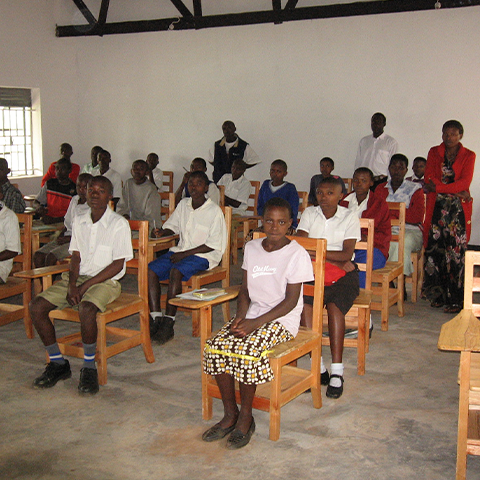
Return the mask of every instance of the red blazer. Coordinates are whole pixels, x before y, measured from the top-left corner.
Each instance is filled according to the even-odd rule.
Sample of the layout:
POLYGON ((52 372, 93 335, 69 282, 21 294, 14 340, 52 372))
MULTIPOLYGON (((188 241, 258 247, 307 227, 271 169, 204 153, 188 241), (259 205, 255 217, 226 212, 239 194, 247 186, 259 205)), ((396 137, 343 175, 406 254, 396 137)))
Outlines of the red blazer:
MULTIPOLYGON (((42 188, 46 181, 52 178, 56 178, 55 170, 55 166, 56 162, 52 162, 42 180, 41 184, 42 188)), ((79 165, 72 162, 72 169, 69 175, 69 177, 75 184, 80 173, 80 167, 79 165)))
MULTIPOLYGON (((455 173, 455 181, 450 184, 443 184, 441 180, 442 176, 442 165, 444 161, 445 151, 445 146, 443 142, 442 144, 431 148, 428 154, 424 178, 427 184, 431 179, 436 186, 436 192, 431 192, 427 194, 427 198, 426 213, 424 225, 424 246, 427 247, 429 229, 430 229, 437 193, 449 193, 453 194, 463 191, 469 191, 470 186, 473 176, 475 160, 476 156, 474 152, 467 149, 461 144, 455 161, 453 164, 453 169, 455 173)), ((473 201, 466 202, 462 200, 461 204, 465 215, 466 225, 467 242, 469 241, 471 232, 471 221, 473 201)))

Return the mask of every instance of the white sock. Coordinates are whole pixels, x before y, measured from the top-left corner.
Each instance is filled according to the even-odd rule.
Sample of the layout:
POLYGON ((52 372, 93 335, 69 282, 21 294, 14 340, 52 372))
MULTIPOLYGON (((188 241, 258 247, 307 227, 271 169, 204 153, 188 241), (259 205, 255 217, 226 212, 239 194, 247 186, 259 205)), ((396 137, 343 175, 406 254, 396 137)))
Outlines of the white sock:
POLYGON ((340 379, 335 377, 333 378, 332 379, 332 375, 338 375, 343 376, 344 372, 344 367, 343 363, 332 363, 331 366, 331 376, 329 384, 334 387, 339 387, 343 384, 342 383, 340 379))
POLYGON ((165 315, 163 316, 169 318, 173 320, 174 323, 175 321, 175 315, 173 316, 169 315, 165 315))
POLYGON ((153 320, 154 319, 157 317, 162 317, 162 312, 153 311, 149 313, 153 320))
POLYGON ((372 328, 373 324, 372 317, 370 313, 369 329, 370 328, 372 328))
POLYGON ((323 360, 323 355, 321 358, 321 373, 323 373, 327 370, 323 360))

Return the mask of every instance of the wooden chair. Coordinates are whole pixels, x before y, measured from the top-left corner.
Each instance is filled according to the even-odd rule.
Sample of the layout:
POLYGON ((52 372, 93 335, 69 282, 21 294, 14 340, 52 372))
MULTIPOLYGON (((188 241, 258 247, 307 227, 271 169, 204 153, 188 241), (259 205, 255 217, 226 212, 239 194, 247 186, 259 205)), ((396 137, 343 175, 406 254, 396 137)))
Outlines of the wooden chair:
POLYGON ((464 308, 454 319, 446 323, 442 327, 437 347, 442 350, 460 351, 459 386, 459 404, 457 449, 456 480, 466 480, 467 455, 480 455, 480 320, 480 304, 473 302, 473 293, 479 294, 480 290, 480 278, 475 275, 475 267, 480 266, 480 252, 467 251, 465 261, 464 308))
POLYGON ((307 207, 308 205, 308 192, 304 191, 298 191, 299 201, 298 216, 298 220, 300 219, 301 215, 307 207))
POLYGON ((172 215, 175 209, 175 193, 171 192, 158 192, 161 199, 161 212, 162 220, 165 221, 172 215))
MULTIPOLYGON (((232 211, 231 207, 223 207, 225 217, 225 221, 227 230, 227 239, 226 248, 219 265, 210 270, 207 270, 194 275, 187 281, 182 282, 182 293, 187 291, 199 289, 206 285, 221 281, 222 288, 226 288, 230 286, 230 240, 232 211)), ((200 318, 198 309, 192 312, 192 335, 196 337, 200 335, 200 318)), ((230 319, 230 304, 227 302, 222 304, 222 307, 225 323, 230 319)), ((161 307, 165 308, 167 295, 163 294, 161 300, 161 307)), ((161 281, 161 285, 168 285, 168 281, 161 281)))
POLYGON ((384 332, 388 330, 389 308, 396 303, 399 317, 404 317, 404 277, 403 273, 404 265, 405 218, 406 213, 405 203, 392 202, 387 202, 391 211, 398 211, 398 219, 391 217, 392 232, 394 227, 398 227, 398 234, 392 234, 391 242, 398 242, 398 262, 387 261, 384 268, 373 270, 372 275, 372 284, 380 284, 380 286, 373 285, 372 289, 373 293, 371 309, 377 311, 381 311, 381 328, 384 332), (390 282, 397 280, 396 288, 390 288, 390 282))
MULTIPOLYGON (((345 321, 346 327, 358 330, 357 338, 344 338, 344 347, 348 347, 357 348, 357 375, 365 375, 366 354, 369 350, 369 323, 371 306, 372 290, 371 292, 372 284, 373 253, 374 245, 374 219, 361 218, 360 223, 362 229, 367 228, 367 241, 360 241, 356 243, 355 250, 366 250, 366 263, 357 263, 360 271, 366 272, 366 277, 365 288, 360 290, 360 292, 352 306, 345 316, 345 321)), ((326 309, 323 310, 323 321, 324 331, 328 331, 328 319, 326 309)), ((330 341, 329 337, 322 337, 322 345, 330 345, 330 341)))
POLYGON ((163 171, 163 175, 164 177, 163 182, 163 186, 164 188, 167 193, 173 192, 173 171, 163 171))
MULTIPOLYGON (((258 386, 254 400, 253 407, 270 413, 270 439, 276 441, 280 435, 280 411, 281 407, 308 390, 311 389, 314 408, 321 408, 322 404, 320 386, 321 330, 321 325, 320 321, 323 303, 324 268, 326 252, 326 239, 312 239, 300 237, 291 237, 310 252, 314 253, 316 260, 313 264, 315 276, 315 285, 304 285, 304 294, 314 296, 312 331, 301 326, 296 338, 288 342, 275 346, 269 357, 271 367, 275 377, 273 381, 258 386), (296 360, 311 353, 311 366, 310 370, 303 369, 293 365, 296 360)), ((207 387, 202 391, 203 417, 206 421, 212 417, 212 398, 222 398, 214 378, 203 373, 202 381, 207 387)), ((254 237, 266 236, 262 233, 255 232, 254 237)), ((237 390, 237 402, 240 403, 240 398, 237 390)))
POLYGON ((421 288, 423 283, 424 273, 424 248, 423 246, 420 252, 411 252, 411 259, 413 266, 413 272, 411 276, 405 276, 405 283, 412 283, 412 289, 411 298, 413 303, 416 303, 418 298, 418 293, 421 288))
MULTIPOLYGON (((127 267, 135 267, 137 271, 138 287, 138 294, 123 293, 116 300, 108 305, 106 311, 97 313, 98 334, 96 359, 100 385, 105 385, 107 381, 107 359, 141 344, 147 362, 152 364, 155 360, 151 345, 149 329, 147 266, 148 221, 129 221, 132 231, 138 230, 139 239, 132 239, 133 248, 139 252, 138 257, 127 262, 127 267), (134 330, 118 327, 110 327, 109 323, 131 316, 139 313, 139 330, 134 330)), ((50 266, 16 274, 25 278, 42 278, 44 290, 52 284, 52 275, 69 270, 68 265, 50 266)), ((83 348, 80 333, 76 333, 57 339, 62 354, 79 358, 83 358, 83 348)), ((49 315, 51 320, 65 320, 80 323, 78 311, 71 308, 66 308, 62 310, 52 310, 49 315)))
POLYGON ((245 238, 251 229, 258 227, 258 224, 261 217, 257 213, 258 198, 260 187, 260 181, 250 181, 252 188, 252 192, 249 197, 249 204, 247 208, 248 215, 238 217, 234 217, 234 219, 238 224, 234 232, 232 232, 232 247, 231 245, 232 253, 232 261, 235 266, 238 262, 238 249, 243 247, 245 238))
POLYGON ((351 178, 342 178, 342 179, 345 184, 347 190, 347 194, 352 192, 353 190, 353 179, 351 178))
POLYGON ((221 208, 225 207, 225 186, 223 185, 218 185, 217 188, 219 189, 220 199, 219 205, 221 208))
MULTIPOLYGON (((29 304, 31 300, 32 292, 32 285, 30 280, 18 278, 11 274, 5 283, 0 285, 0 301, 16 295, 22 294, 23 298, 22 305, 16 305, 0 303, 0 326, 8 324, 23 318, 27 337, 32 339, 34 335, 33 328, 29 313, 29 304)), ((26 214, 17 214, 18 221, 23 224, 20 233, 22 252, 13 259, 12 274, 19 270, 31 270, 32 248, 32 215, 26 214)))

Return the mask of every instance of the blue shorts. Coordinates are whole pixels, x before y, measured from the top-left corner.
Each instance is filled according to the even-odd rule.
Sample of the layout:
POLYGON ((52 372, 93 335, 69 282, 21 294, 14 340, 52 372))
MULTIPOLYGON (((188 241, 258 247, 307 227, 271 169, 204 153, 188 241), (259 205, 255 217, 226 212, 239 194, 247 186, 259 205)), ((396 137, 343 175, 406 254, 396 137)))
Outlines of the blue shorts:
POLYGON ((157 259, 149 263, 148 268, 154 272, 158 277, 160 281, 169 279, 170 275, 170 271, 174 268, 181 272, 183 276, 181 281, 187 281, 196 273, 207 270, 209 267, 209 261, 196 255, 191 255, 176 263, 172 263, 170 259, 174 252, 169 251, 157 259))
MULTIPOLYGON (((386 259, 382 252, 378 248, 374 248, 373 255, 373 270, 379 269, 384 267, 386 263, 386 259)), ((355 250, 355 262, 365 263, 366 259, 366 250, 355 250)), ((359 276, 360 288, 365 288, 366 278, 366 272, 360 271, 359 276)))

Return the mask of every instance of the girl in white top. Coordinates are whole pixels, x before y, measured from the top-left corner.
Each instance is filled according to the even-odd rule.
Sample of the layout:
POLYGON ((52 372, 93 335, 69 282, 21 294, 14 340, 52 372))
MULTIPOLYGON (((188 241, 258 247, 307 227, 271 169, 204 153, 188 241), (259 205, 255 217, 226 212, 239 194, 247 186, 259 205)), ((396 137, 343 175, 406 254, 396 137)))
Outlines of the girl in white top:
POLYGON ((292 223, 291 208, 286 199, 274 198, 266 202, 263 219, 264 230, 267 237, 250 241, 245 250, 243 268, 243 280, 238 299, 236 317, 224 326, 216 336, 206 342, 204 354, 204 370, 207 374, 214 375, 221 392, 224 409, 224 418, 204 433, 203 440, 212 441, 221 439, 231 432, 226 448, 234 449, 243 447, 248 443, 255 429, 252 413, 252 406, 256 385, 270 381, 273 377, 266 352, 278 343, 285 342, 295 337, 298 331, 303 304, 302 283, 314 280, 310 256, 303 247, 285 236, 292 223), (240 382, 241 410, 236 406, 234 380, 240 382))

